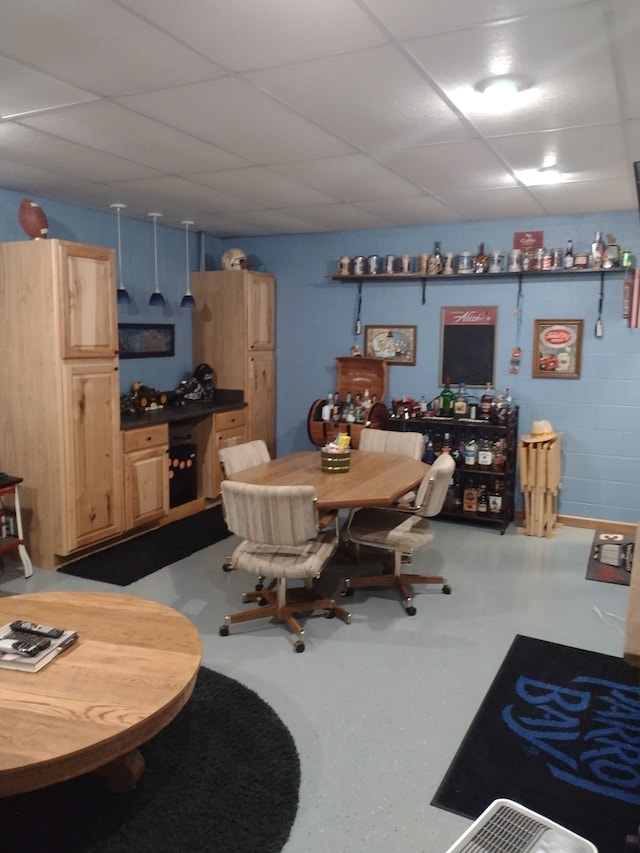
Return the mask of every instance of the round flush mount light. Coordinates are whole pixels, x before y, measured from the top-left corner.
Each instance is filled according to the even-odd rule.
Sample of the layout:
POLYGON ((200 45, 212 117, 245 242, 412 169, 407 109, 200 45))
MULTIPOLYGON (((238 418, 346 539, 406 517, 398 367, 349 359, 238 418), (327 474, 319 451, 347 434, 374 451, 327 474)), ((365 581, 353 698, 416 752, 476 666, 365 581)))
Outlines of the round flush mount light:
POLYGON ((532 81, 528 78, 522 75, 512 74, 504 74, 487 77, 481 80, 474 86, 475 91, 493 98, 513 97, 532 86, 532 81))

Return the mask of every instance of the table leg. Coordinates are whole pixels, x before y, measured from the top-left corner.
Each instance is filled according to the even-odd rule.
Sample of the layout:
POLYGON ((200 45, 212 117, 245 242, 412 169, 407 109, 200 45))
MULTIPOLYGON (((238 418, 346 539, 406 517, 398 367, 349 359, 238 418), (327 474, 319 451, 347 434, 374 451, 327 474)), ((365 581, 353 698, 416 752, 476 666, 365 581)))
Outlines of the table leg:
POLYGON ((109 790, 119 794, 128 792, 134 789, 145 768, 145 761, 143 756, 137 748, 125 755, 96 770, 95 774, 106 779, 109 790))

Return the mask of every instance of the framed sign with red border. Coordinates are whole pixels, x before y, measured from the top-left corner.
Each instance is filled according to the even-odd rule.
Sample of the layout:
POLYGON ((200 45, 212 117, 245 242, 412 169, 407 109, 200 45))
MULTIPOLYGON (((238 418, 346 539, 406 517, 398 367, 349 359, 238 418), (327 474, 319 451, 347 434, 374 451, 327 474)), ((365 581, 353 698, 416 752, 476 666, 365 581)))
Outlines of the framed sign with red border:
POLYGON ((546 319, 534 321, 533 361, 532 376, 536 378, 554 378, 575 379, 580 378, 582 349, 583 319, 567 320, 546 319))

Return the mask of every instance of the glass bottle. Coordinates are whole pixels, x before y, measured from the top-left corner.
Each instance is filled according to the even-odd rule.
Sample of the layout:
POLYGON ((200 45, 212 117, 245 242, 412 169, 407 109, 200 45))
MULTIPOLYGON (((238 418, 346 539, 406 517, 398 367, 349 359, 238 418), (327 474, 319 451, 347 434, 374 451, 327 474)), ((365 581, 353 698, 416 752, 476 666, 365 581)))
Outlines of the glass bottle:
POLYGON ((426 399, 424 395, 422 395, 419 402, 419 407, 421 416, 425 417, 427 410, 428 407, 426 399))
POLYGON ((463 492, 463 501, 462 508, 464 512, 470 512, 475 513, 477 510, 477 492, 474 481, 470 477, 465 486, 463 492))
POLYGON ((461 382, 459 385, 457 393, 453 403, 453 413, 455 418, 466 418, 468 415, 468 399, 465 388, 465 384, 461 382))
POLYGON ((333 397, 333 411, 332 416, 334 422, 339 422, 340 418, 342 406, 341 407, 340 397, 337 389, 333 397))
POLYGON ((488 500, 487 489, 485 484, 479 484, 477 491, 477 513, 485 515, 488 513, 488 500))
POLYGON ((342 414, 342 417, 344 421, 351 423, 355 422, 355 409, 352 398, 351 392, 347 392, 345 403, 342 414))
POLYGON ((489 469, 492 466, 493 456, 492 446, 488 436, 484 435, 480 440, 478 448, 478 466, 489 469))
POLYGON ((497 472, 501 472, 504 470, 506 461, 506 455, 504 447, 504 439, 495 439, 494 437, 492 467, 497 472))
POLYGON ((501 480, 496 479, 493 490, 491 492, 488 497, 488 505, 489 513, 493 515, 498 515, 502 513, 503 503, 503 484, 501 480))
POLYGON ((452 451, 452 447, 449 433, 445 431, 441 449, 441 453, 446 453, 451 455, 452 451))
POLYGON ((465 466, 475 467, 477 461, 478 447, 477 442, 474 435, 472 433, 465 446, 465 451, 464 458, 465 466))
POLYGON ((433 254, 431 260, 432 262, 429 267, 430 274, 439 274, 442 272, 443 264, 442 259, 441 246, 440 241, 434 241, 434 247, 433 254))
POLYGON ((431 465, 435 460, 435 450, 433 442, 429 433, 424 435, 424 444, 423 461, 427 464, 431 465))
POLYGON ((492 411, 494 404, 494 395, 492 392, 492 386, 491 382, 486 382, 485 393, 481 396, 479 414, 479 418, 487 421, 491 419, 492 411))
POLYGON ((480 243, 478 251, 474 261, 474 273, 479 274, 486 273, 488 270, 488 258, 485 252, 484 243, 480 243))
POLYGON ((563 263, 564 269, 569 269, 573 268, 574 264, 574 259, 573 244, 572 240, 568 240, 567 245, 564 256, 563 263))
POLYGON ((450 387, 450 382, 449 378, 446 378, 445 385, 441 394, 441 400, 440 415, 444 417, 449 417, 452 415, 453 407, 453 393, 450 387))

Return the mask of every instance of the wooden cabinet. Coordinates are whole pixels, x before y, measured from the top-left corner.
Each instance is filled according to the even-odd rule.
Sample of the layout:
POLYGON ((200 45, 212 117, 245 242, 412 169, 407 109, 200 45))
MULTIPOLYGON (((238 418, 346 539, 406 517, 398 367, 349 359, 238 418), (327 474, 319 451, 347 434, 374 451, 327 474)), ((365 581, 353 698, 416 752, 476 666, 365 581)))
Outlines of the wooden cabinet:
POLYGON ((275 455, 275 280, 271 274, 242 270, 202 272, 192 273, 191 288, 197 305, 192 314, 193 363, 207 362, 215 371, 216 387, 242 390, 247 407, 247 429, 246 440, 264 439, 272 456, 275 455))
POLYGON ((216 500, 220 496, 222 475, 218 454, 219 449, 244 443, 247 439, 246 409, 237 409, 219 413, 194 426, 193 435, 198 448, 198 462, 200 490, 203 497, 216 500))
POLYGON ((124 522, 126 531, 163 518, 169 511, 168 427, 165 423, 155 426, 125 431, 122 434, 124 477, 124 522))
POLYGON ((24 483, 20 494, 27 546, 35 565, 52 569, 83 548, 119 535, 122 530, 122 456, 119 422, 119 394, 114 250, 58 240, 36 240, 0 244, 0 314, 3 324, 3 354, 0 363, 1 406, 0 411, 0 469, 19 471, 24 483))

